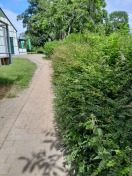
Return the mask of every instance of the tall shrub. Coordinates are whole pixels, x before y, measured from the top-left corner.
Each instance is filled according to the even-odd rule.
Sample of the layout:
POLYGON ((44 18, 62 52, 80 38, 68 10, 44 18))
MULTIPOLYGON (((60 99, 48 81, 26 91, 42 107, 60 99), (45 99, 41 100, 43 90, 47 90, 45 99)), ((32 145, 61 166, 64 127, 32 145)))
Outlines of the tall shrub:
POLYGON ((56 99, 55 100, 56 120, 61 138, 63 139, 64 146, 67 157, 67 161, 71 166, 71 170, 75 171, 75 176, 89 176, 87 175, 96 176, 129 176, 131 168, 132 145, 131 141, 132 131, 132 84, 132 63, 131 59, 132 47, 132 36, 123 34, 115 33, 108 37, 95 35, 96 34, 86 33, 78 40, 72 41, 72 36, 69 43, 64 41, 62 45, 56 48, 52 56, 54 72, 54 79, 56 99))

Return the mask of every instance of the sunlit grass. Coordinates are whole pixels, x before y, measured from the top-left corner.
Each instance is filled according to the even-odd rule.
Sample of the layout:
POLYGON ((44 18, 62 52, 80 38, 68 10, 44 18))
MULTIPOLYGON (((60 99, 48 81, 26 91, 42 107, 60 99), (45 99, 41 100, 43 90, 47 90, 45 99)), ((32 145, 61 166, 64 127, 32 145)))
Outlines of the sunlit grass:
MULTIPOLYGON (((0 69, 0 87, 4 85, 6 86, 10 86, 10 84, 12 88, 10 89, 14 90, 13 93, 14 94, 16 94, 17 91, 22 90, 22 89, 27 87, 29 84, 34 73, 36 68, 36 64, 27 59, 23 58, 13 58, 13 61, 11 65, 1 66, 0 69)), ((12 97, 12 95, 9 96, 12 97)), ((13 96, 14 98, 14 95, 13 96)))

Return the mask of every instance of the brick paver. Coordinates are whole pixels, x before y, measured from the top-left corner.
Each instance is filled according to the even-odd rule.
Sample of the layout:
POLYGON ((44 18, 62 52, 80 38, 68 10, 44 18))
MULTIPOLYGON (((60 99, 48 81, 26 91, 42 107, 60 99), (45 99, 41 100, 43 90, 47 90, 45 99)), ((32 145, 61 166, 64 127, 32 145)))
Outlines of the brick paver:
POLYGON ((54 96, 52 91, 51 76, 52 72, 51 65, 51 61, 42 60, 40 55, 28 55, 23 57, 31 59, 38 64, 38 68, 34 76, 29 88, 22 93, 17 97, 13 99, 4 99, 0 101, 0 176, 56 176, 67 176, 63 165, 64 159, 59 147, 59 143, 55 135, 54 125, 53 118, 53 108, 52 104, 54 96))

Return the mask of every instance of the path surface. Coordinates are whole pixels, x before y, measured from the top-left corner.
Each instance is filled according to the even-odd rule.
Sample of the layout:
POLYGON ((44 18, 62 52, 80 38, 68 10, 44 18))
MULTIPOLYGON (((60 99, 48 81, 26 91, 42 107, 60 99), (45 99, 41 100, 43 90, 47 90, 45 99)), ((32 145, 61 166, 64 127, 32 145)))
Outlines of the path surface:
POLYGON ((35 74, 31 83, 30 87, 22 93, 17 97, 13 99, 4 99, 0 101, 0 176, 62 176, 66 176, 65 170, 63 165, 64 159, 59 149, 58 141, 55 136, 55 132, 53 122, 53 108, 52 104, 54 96, 52 91, 51 76, 52 72, 51 65, 50 61, 42 60, 40 55, 28 55, 23 57, 31 59, 38 64, 38 68, 35 74))

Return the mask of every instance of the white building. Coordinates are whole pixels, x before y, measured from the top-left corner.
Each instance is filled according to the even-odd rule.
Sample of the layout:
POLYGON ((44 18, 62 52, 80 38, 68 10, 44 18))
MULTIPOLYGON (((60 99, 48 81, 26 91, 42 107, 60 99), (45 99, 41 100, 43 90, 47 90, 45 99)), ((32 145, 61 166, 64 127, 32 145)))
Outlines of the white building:
POLYGON ((11 63, 11 58, 12 54, 14 55, 18 55, 19 53, 18 43, 17 38, 17 31, 13 24, 11 22, 1 8, 0 9, 0 64, 7 64, 11 63))

